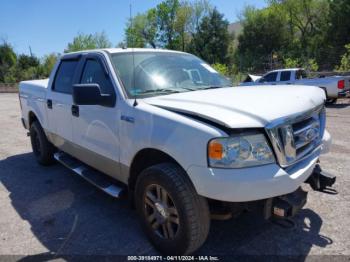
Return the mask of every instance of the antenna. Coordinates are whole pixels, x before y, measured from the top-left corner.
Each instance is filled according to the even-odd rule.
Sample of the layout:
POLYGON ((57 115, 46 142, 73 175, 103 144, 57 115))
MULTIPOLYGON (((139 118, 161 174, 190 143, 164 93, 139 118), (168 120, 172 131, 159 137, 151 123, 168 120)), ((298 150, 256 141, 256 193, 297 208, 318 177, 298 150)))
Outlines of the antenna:
POLYGON ((132 44, 131 42, 132 48, 132 54, 133 72, 133 80, 132 78, 134 93, 134 101, 133 106, 136 107, 138 105, 137 100, 136 92, 135 79, 135 63, 134 46, 134 39, 135 35, 133 23, 132 10, 132 4, 130 4, 130 23, 132 35, 132 40, 131 38, 132 44))
POLYGON ((29 46, 29 48, 30 56, 33 57, 33 53, 32 52, 31 46, 29 46))

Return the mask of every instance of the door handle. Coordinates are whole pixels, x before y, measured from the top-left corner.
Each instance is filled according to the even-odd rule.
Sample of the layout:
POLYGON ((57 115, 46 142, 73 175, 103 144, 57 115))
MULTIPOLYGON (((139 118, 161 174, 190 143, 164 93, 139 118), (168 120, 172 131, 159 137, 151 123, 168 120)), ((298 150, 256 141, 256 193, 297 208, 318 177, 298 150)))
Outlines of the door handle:
POLYGON ((76 105, 72 105, 71 110, 73 116, 78 117, 79 117, 79 107, 76 105))
POLYGON ((52 101, 53 100, 49 99, 47 101, 47 107, 50 109, 52 109, 52 101))

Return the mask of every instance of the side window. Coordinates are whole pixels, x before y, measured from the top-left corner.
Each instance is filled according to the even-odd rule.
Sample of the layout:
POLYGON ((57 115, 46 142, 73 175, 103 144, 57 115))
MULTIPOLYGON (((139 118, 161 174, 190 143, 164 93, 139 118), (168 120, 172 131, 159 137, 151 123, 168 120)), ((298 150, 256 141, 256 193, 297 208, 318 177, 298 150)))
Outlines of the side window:
POLYGON ((107 94, 112 94, 113 92, 113 87, 109 79, 106 75, 101 65, 98 61, 91 59, 90 59, 86 61, 86 62, 80 83, 85 84, 89 84, 93 83, 99 85, 102 93, 107 94))
POLYGON ((70 94, 72 93, 72 89, 73 79, 78 62, 77 60, 62 60, 60 64, 57 72, 55 78, 53 86, 53 90, 57 92, 65 93, 70 94))
POLYGON ((279 72, 273 72, 271 73, 270 73, 266 75, 262 78, 262 82, 272 82, 276 81, 278 73, 279 72))
POLYGON ((280 77, 280 81, 289 81, 291 76, 291 71, 282 71, 280 77))

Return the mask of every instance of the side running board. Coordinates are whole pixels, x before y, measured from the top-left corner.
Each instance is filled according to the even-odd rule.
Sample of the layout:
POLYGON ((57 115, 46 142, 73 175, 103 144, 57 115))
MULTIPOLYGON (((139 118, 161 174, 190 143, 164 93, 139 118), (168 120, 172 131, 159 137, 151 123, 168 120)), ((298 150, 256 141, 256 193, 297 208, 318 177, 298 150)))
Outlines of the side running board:
POLYGON ((104 174, 86 165, 80 161, 67 154, 63 152, 58 152, 54 154, 54 158, 63 165, 71 170, 76 174, 83 178, 109 195, 115 198, 119 198, 123 195, 125 191, 125 187, 120 184, 115 180, 104 174))

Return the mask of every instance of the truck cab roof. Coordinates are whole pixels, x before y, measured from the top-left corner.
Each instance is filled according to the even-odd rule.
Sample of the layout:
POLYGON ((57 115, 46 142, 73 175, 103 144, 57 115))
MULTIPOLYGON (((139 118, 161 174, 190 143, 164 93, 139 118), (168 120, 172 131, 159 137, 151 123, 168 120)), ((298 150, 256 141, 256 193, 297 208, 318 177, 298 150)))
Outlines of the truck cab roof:
POLYGON ((142 48, 106 48, 102 49, 97 49, 85 50, 74 52, 69 53, 62 55, 61 59, 64 58, 69 58, 69 57, 81 54, 96 53, 106 52, 110 54, 122 53, 135 52, 157 52, 162 53, 160 52, 175 53, 179 53, 184 54, 184 52, 172 50, 164 49, 143 48, 142 48))
POLYGON ((305 70, 303 69, 305 68, 286 68, 284 69, 278 69, 271 71, 270 71, 267 73, 276 72, 291 71, 305 70))

